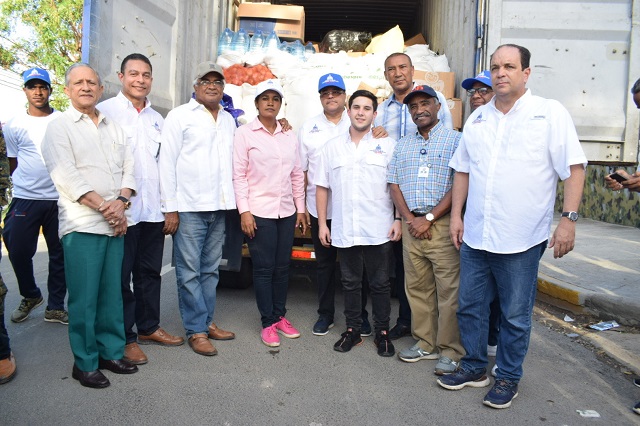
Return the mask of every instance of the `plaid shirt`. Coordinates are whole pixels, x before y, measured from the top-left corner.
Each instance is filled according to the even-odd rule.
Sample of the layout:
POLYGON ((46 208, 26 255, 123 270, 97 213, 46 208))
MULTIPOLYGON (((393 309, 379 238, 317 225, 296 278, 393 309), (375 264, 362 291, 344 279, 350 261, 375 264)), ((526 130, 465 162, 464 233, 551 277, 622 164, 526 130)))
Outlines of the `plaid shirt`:
POLYGON ((425 140, 418 132, 405 136, 396 145, 391 162, 389 165, 388 182, 399 185, 402 193, 409 209, 414 212, 427 213, 431 211, 451 188, 453 180, 453 171, 448 164, 456 149, 462 134, 446 128, 439 122, 429 131, 429 139, 425 140), (418 176, 420 167, 428 167, 428 176, 424 178, 418 176))

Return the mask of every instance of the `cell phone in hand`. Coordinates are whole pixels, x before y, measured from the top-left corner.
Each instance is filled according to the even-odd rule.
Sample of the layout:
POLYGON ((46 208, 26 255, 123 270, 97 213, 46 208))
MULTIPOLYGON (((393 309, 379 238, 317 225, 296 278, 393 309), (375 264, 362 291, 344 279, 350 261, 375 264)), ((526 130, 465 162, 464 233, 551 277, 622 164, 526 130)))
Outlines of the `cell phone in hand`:
POLYGON ((615 180, 619 183, 621 183, 627 180, 628 178, 623 176, 619 174, 614 172, 615 173, 610 174, 610 178, 614 179, 615 180))

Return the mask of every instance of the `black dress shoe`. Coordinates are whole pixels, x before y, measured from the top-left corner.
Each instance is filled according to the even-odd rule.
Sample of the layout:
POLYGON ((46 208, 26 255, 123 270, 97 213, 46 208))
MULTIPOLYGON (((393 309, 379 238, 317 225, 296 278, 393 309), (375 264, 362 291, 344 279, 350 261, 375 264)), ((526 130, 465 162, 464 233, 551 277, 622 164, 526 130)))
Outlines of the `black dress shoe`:
POLYGON ((99 369, 106 369, 114 373, 119 374, 132 374, 138 372, 138 367, 123 359, 117 360, 105 360, 101 358, 99 360, 99 369))
POLYGON ((72 372, 72 377, 79 381, 82 386, 93 388, 107 388, 110 384, 109 380, 104 376, 100 370, 96 370, 87 372, 79 370, 75 364, 74 364, 72 372))
POLYGON ((411 335, 411 328, 401 324, 397 324, 389 331, 388 335, 390 340, 395 340, 405 336, 411 335))

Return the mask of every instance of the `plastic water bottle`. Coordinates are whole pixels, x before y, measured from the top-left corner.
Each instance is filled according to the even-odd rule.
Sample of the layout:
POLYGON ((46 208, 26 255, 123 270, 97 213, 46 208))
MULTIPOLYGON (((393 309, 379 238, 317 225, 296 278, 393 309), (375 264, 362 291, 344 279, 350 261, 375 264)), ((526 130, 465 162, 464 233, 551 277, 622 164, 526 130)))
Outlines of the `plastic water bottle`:
POLYGON ((263 45, 264 50, 265 52, 271 50, 276 50, 280 49, 280 40, 275 31, 276 30, 273 30, 266 39, 263 45))
POLYGON ((293 55, 294 56, 302 60, 305 60, 305 47, 301 42, 300 40, 295 40, 290 46, 290 51, 293 55))
POLYGON ((249 47, 249 37, 245 30, 241 28, 238 32, 236 32, 231 43, 231 50, 240 55, 244 54, 248 51, 249 47))
POLYGON ((315 49, 312 43, 310 42, 308 42, 305 47, 304 50, 304 54, 305 60, 308 60, 310 56, 316 53, 315 49))
POLYGON ((225 29, 221 34, 218 41, 218 46, 217 55, 219 56, 231 50, 231 44, 235 33, 228 28, 225 29))
POLYGON ((249 51, 252 52, 258 52, 262 51, 265 40, 263 35, 261 31, 259 29, 251 38, 249 51))

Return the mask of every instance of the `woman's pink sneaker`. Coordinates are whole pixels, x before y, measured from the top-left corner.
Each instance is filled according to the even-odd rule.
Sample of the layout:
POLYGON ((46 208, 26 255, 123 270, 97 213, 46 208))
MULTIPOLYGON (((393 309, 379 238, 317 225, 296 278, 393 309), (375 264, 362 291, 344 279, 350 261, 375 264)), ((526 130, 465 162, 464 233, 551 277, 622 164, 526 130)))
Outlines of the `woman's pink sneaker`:
POLYGON ((276 330, 276 324, 271 325, 271 326, 263 328, 261 335, 262 342, 266 345, 270 347, 276 347, 280 346, 280 339, 276 330))
POLYGON ((274 324, 278 332, 286 337, 291 338, 296 338, 300 337, 300 332, 294 327, 292 325, 286 318, 280 316, 280 321, 274 324))

